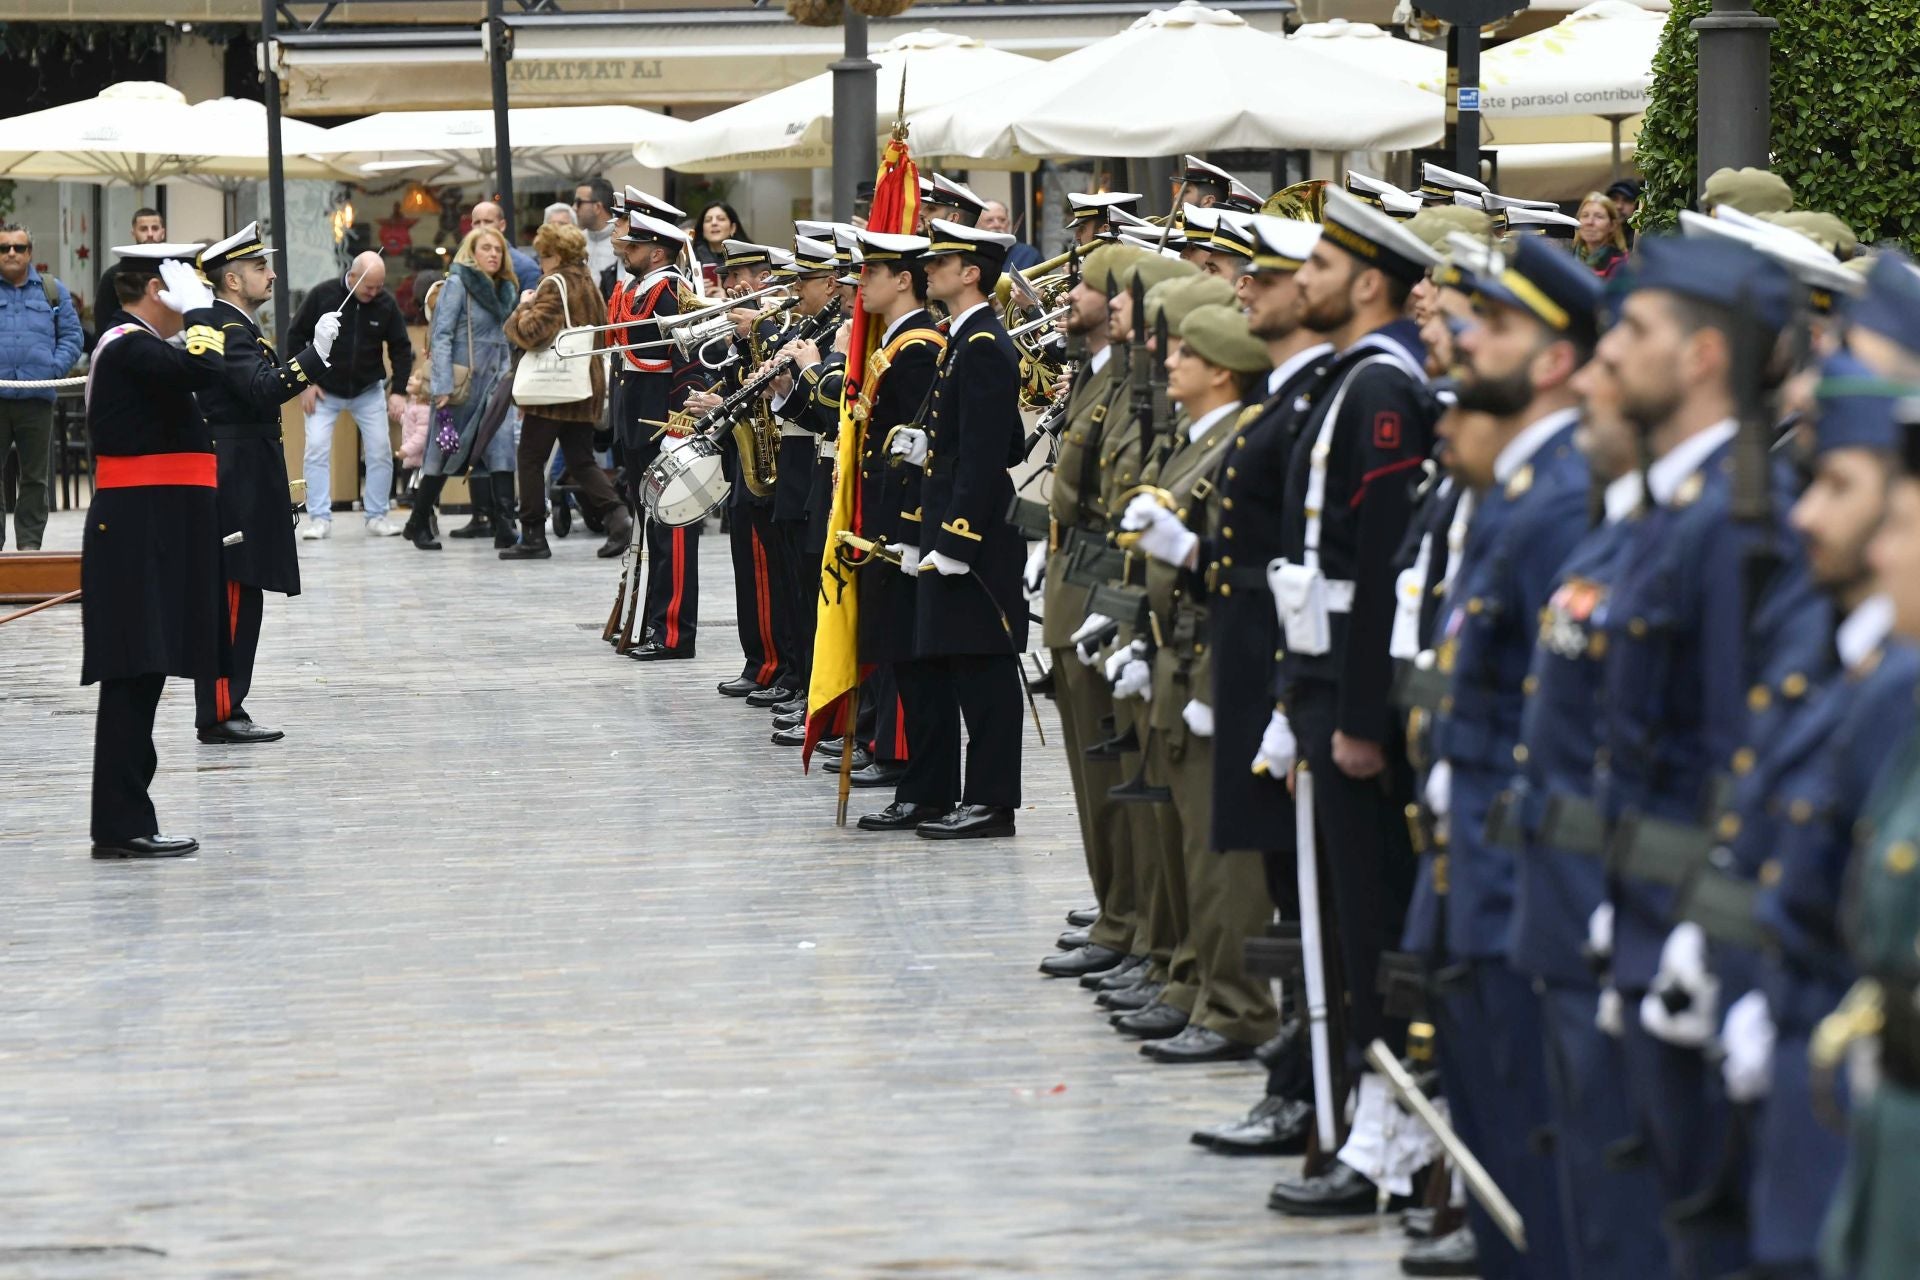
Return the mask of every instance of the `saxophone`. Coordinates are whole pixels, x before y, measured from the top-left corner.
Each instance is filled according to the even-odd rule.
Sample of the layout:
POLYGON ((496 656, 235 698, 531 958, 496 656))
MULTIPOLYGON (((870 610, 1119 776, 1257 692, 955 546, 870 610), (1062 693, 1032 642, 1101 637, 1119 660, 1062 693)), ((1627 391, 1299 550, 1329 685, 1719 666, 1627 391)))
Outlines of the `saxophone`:
MULTIPOLYGON (((749 410, 735 421, 732 432, 740 463, 739 478, 755 497, 766 497, 773 493, 777 477, 777 460, 779 433, 768 400, 759 396, 749 410)), ((747 341, 754 368, 760 367, 770 354, 761 340, 759 322, 749 328, 747 341)), ((781 333, 785 333, 791 313, 782 312, 781 333)))

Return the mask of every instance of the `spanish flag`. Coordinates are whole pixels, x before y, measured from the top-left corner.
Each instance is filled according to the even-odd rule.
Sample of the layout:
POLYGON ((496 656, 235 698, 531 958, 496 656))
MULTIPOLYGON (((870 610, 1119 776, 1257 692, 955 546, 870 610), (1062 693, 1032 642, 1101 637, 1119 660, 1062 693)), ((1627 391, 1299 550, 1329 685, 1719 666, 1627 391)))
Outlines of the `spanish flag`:
MULTIPOLYGON (((857 301, 852 316, 840 417, 834 491, 827 542, 822 561, 803 761, 805 769, 819 740, 847 735, 855 717, 861 672, 857 653, 858 571, 840 559, 839 531, 861 532, 859 504, 860 461, 864 448, 865 422, 852 414, 869 374, 869 362, 884 333, 857 301)), ((896 127, 881 158, 868 219, 868 228, 881 233, 913 234, 917 220, 919 189, 917 168, 912 158, 903 127, 896 127)))

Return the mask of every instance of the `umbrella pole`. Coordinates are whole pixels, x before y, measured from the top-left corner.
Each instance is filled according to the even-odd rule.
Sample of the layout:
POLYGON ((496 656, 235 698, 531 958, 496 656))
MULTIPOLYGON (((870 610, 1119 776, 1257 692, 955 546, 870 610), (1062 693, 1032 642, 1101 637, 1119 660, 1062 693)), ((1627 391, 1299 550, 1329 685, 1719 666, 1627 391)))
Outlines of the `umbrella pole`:
POLYGON ((1621 178, 1622 160, 1622 116, 1607 116, 1611 132, 1611 156, 1610 181, 1617 181, 1621 178))

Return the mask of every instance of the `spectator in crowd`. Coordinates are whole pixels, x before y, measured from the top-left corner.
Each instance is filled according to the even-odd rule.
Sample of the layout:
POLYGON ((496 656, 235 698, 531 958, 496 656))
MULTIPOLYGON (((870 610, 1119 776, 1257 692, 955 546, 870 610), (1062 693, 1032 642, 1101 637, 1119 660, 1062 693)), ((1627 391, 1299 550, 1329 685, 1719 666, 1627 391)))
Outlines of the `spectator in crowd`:
POLYGON ((448 278, 434 303, 429 347, 434 418, 428 437, 421 478, 405 534, 420 550, 440 550, 432 528, 433 511, 447 478, 471 467, 469 482, 473 518, 453 536, 476 537, 492 534, 496 546, 511 547, 514 541, 513 471, 515 442, 510 428, 498 429, 482 440, 483 412, 499 378, 508 375, 509 351, 502 326, 521 295, 504 235, 494 228, 477 226, 460 245, 448 278))
POLYGON ((749 239, 738 214, 731 205, 720 201, 710 201, 704 206, 695 222, 694 246, 696 258, 701 265, 712 265, 717 272, 725 258, 725 241, 729 239, 744 240, 749 239))
MULTIPOLYGON (((619 556, 627 548, 632 531, 631 518, 592 453, 592 434, 604 410, 606 390, 603 360, 592 358, 592 393, 581 401, 528 408, 518 448, 520 543, 501 552, 501 559, 551 558, 545 534, 546 508, 543 477, 549 455, 557 442, 586 517, 604 523, 608 538, 598 553, 603 557, 619 556)), ((538 230, 534 243, 543 277, 557 274, 566 292, 546 283, 524 297, 505 325, 507 341, 520 350, 535 350, 552 341, 569 318, 575 326, 605 324, 606 308, 596 283, 587 272, 585 236, 575 228, 549 225, 538 230)))
POLYGON ((386 266, 378 252, 368 251, 354 257, 345 275, 319 284, 307 296, 290 327, 284 348, 298 351, 310 343, 319 317, 338 310, 343 324, 329 361, 300 399, 305 421, 304 479, 307 522, 300 535, 303 540, 323 539, 331 536, 330 456, 335 422, 342 413, 351 414, 361 435, 365 468, 363 504, 368 534, 392 537, 401 530, 388 519, 393 454, 387 418, 400 418, 406 405, 402 392, 411 373, 414 357, 403 313, 386 284, 386 266))
MULTIPOLYGON (((498 202, 482 201, 474 205, 469 215, 470 227, 474 230, 489 228, 506 237, 507 224, 504 212, 498 202)), ((525 250, 509 244, 508 249, 514 274, 521 289, 532 289, 540 278, 539 266, 533 255, 525 250)))
MULTIPOLYGON (((612 185, 604 177, 596 177, 576 187, 573 209, 578 225, 586 234, 588 243, 587 260, 590 273, 600 281, 609 270, 619 275, 618 254, 613 242, 616 229, 610 216, 614 198, 612 185)), ((610 289, 603 281, 603 295, 610 289)))
POLYGON ((577 227, 578 223, 571 205, 564 202, 557 202, 547 206, 543 215, 543 223, 549 225, 564 225, 577 227))
POLYGON ((1579 225, 1575 233, 1574 256, 1602 278, 1610 278, 1626 259, 1627 249, 1623 220, 1614 203, 1606 194, 1597 191, 1588 193, 1581 201, 1577 215, 1579 225))
POLYGON ((1627 246, 1632 247, 1633 239, 1632 218, 1636 211, 1642 188, 1640 182, 1634 179, 1620 179, 1611 184, 1605 193, 1617 212, 1627 246))
MULTIPOLYGON (((93 317, 95 337, 129 318, 121 308, 114 289, 113 279, 119 268, 117 257, 99 276, 94 295, 93 317)), ((161 243, 166 241, 166 228, 163 216, 157 209, 142 207, 134 212, 131 222, 132 243, 161 243)))
MULTIPOLYGON (((51 277, 42 277, 33 265, 31 236, 25 229, 9 224, 0 227, 0 381, 38 381, 62 378, 69 373, 82 351, 82 333, 77 311, 65 286, 51 277)), ((13 515, 17 550, 39 550, 48 516, 48 480, 51 462, 55 389, 0 386, 0 470, 4 468, 10 449, 19 451, 19 497, 13 515)), ((5 545, 4 512, 0 510, 0 547, 5 545)))
MULTIPOLYGON (((978 229, 997 233, 1014 234, 1009 211, 1005 204, 997 200, 987 200, 985 210, 979 217, 976 224, 978 229)), ((1006 266, 1011 269, 1025 270, 1041 261, 1039 250, 1022 239, 1017 238, 1007 253, 1006 266)))

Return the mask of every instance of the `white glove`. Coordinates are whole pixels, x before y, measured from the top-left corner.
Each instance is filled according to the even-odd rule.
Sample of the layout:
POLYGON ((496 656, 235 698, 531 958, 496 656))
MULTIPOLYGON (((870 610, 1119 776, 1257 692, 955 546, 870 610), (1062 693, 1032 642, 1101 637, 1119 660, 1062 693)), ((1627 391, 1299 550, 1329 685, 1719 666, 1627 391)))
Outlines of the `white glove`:
POLYGON ((929 567, 942 576, 959 576, 971 572, 969 565, 934 551, 927 554, 920 562, 920 570, 924 573, 929 567))
POLYGON ((1430 813, 1437 818, 1444 818, 1450 813, 1451 785, 1451 771, 1449 762, 1443 759, 1436 762, 1429 771, 1424 788, 1424 799, 1430 813))
POLYGON ((1141 532, 1138 547, 1148 555, 1177 566, 1185 565, 1198 543, 1198 536, 1186 528, 1173 513, 1145 494, 1132 499, 1123 515, 1121 523, 1123 529, 1141 532))
POLYGON ((341 319, 338 314, 330 312, 322 316, 316 323, 312 341, 313 348, 323 361, 330 363, 330 353, 341 329, 341 319))
POLYGON ((1048 550, 1045 541, 1035 545, 1027 560, 1023 576, 1023 594, 1028 601, 1038 600, 1044 592, 1045 572, 1048 550))
POLYGON ((902 543, 889 543, 885 549, 899 557, 901 571, 910 577, 918 575, 920 560, 918 548, 902 543))
POLYGON ((1147 699, 1151 691, 1151 668, 1144 659, 1129 656, 1114 683, 1113 689, 1115 697, 1147 699))
POLYGON ((1132 644, 1115 649, 1105 660, 1103 671, 1109 684, 1116 682, 1124 668, 1125 664, 1136 656, 1132 644))
POLYGON ((900 458, 910 466, 923 466, 929 453, 929 440, 926 431, 918 428, 907 427, 896 430, 889 446, 890 454, 900 458))
POLYGON ((1188 728, 1196 737, 1209 738, 1214 734, 1214 719, 1211 706, 1196 699, 1192 699, 1183 707, 1182 716, 1188 728))
POLYGON ((1771 1082, 1771 1060, 1775 1042, 1775 1027, 1764 991, 1752 990, 1729 1007, 1721 1034, 1725 1055, 1722 1070, 1729 1097, 1740 1103, 1757 1101, 1769 1095, 1771 1082))
POLYGON ((1718 1002, 1721 983, 1707 968, 1705 935, 1697 923, 1685 922, 1675 927, 1663 945, 1659 969, 1640 1007, 1641 1024, 1651 1035, 1677 1047, 1702 1048, 1710 1042, 1718 1026, 1718 1002))
POLYGON ((1297 759, 1297 743, 1286 714, 1282 710, 1276 709, 1271 714, 1269 724, 1263 732, 1261 742, 1250 765, 1251 772, 1266 775, 1278 781, 1284 781, 1297 759))
POLYGON ((1587 946, 1589 954, 1596 958, 1610 958, 1612 954, 1614 917, 1613 903, 1603 901, 1593 910, 1588 923, 1587 946))
POLYGON ((1600 991, 1594 1022, 1596 1028, 1610 1038, 1619 1039, 1624 1032, 1624 1005, 1619 992, 1610 986, 1600 991))
POLYGON ((212 290, 202 279, 192 264, 168 258, 160 263, 159 273, 165 287, 158 295, 161 302, 171 310, 183 314, 212 306, 215 300, 212 290))
POLYGON ((1112 619, 1105 615, 1095 612, 1089 614, 1083 624, 1069 637, 1077 658, 1086 667, 1097 668, 1100 662, 1098 649, 1090 644, 1094 636, 1112 624, 1112 619))

